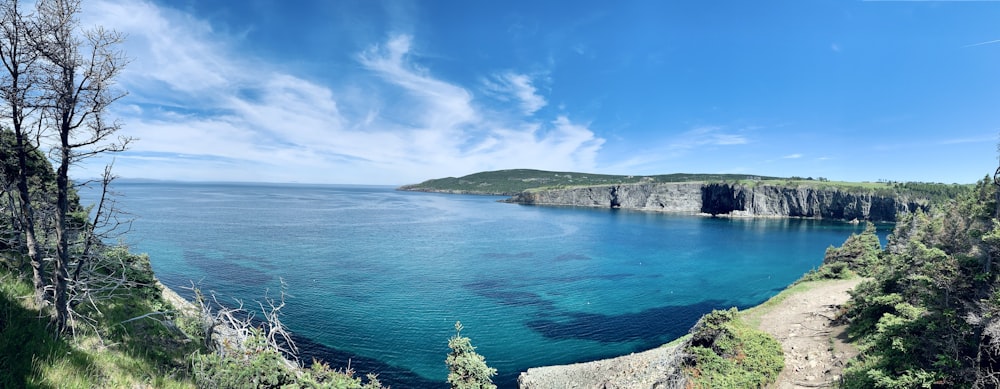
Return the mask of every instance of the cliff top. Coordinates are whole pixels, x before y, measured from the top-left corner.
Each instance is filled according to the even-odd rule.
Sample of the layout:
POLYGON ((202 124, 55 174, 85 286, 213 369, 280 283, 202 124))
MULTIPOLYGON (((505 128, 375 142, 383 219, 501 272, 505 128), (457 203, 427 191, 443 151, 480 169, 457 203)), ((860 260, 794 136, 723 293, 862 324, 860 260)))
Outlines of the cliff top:
POLYGON ((908 195, 933 200, 954 198, 956 194, 971 187, 971 185, 935 183, 882 181, 878 182, 857 182, 831 181, 824 178, 800 177, 777 177, 746 174, 709 174, 679 173, 656 175, 612 175, 571 172, 562 172, 526 169, 511 169, 476 173, 460 177, 450 177, 427 180, 421 183, 401 186, 397 190, 449 193, 510 196, 527 191, 564 188, 649 183, 677 183, 690 182, 717 183, 724 182, 751 185, 769 185, 795 187, 804 186, 817 188, 855 192, 873 192, 885 195, 908 195))
POLYGON ((398 190, 495 195, 511 195, 533 189, 638 183, 653 182, 707 182, 765 180, 783 180, 783 178, 758 176, 743 174, 702 174, 680 173, 657 175, 613 175, 571 172, 561 172, 525 169, 511 169, 476 173, 460 177, 450 177, 428 180, 418 184, 404 185, 398 190))

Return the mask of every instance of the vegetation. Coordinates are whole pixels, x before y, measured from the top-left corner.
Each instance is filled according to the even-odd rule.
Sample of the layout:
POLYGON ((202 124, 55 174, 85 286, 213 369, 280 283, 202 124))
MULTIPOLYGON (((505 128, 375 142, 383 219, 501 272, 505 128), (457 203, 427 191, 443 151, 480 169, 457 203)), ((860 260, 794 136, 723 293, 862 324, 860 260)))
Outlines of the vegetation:
POLYGON ((488 367, 483 356, 475 352, 475 347, 473 347, 469 338, 460 336, 463 327, 459 321, 455 323, 456 334, 449 339, 448 346, 452 350, 448 355, 445 362, 449 369, 448 382, 453 389, 496 389, 496 385, 492 384, 492 377, 496 375, 496 369, 488 367))
POLYGON ((742 388, 763 387, 774 382, 784 366, 784 358, 780 343, 769 335, 748 325, 739 315, 736 307, 729 310, 716 310, 702 317, 692 331, 692 335, 685 349, 688 356, 683 369, 689 380, 689 387, 702 388, 742 388))
MULTIPOLYGON (((357 379, 351 369, 336 369, 316 360, 308 369, 298 366, 295 345, 279 318, 284 302, 265 299, 258 311, 224 306, 197 291, 200 311, 185 302, 169 303, 155 278, 147 256, 131 253, 127 247, 107 245, 119 227, 108 186, 114 178, 109 166, 99 183, 103 189, 98 204, 83 208, 68 173, 71 165, 89 157, 123 150, 132 139, 125 137, 110 138, 121 126, 103 117, 108 106, 125 94, 113 90, 114 81, 126 60, 116 48, 123 36, 103 29, 82 30, 77 23, 80 0, 37 0, 32 12, 25 12, 19 0, 0 0, 0 59, 7 73, 0 73, 0 105, 5 113, 0 123, 0 295, 0 388, 38 387, 45 388, 147 387, 168 388, 314 388, 373 389, 383 387, 375 375, 357 379), (38 140, 46 137, 56 140, 47 159, 38 140)), ((471 383, 485 376, 484 389, 494 372, 473 349, 468 339, 457 335, 449 343, 454 351, 448 361, 471 375, 461 379, 471 383)))
POLYGON ((843 374, 843 387, 854 388, 970 387, 997 387, 1000 382, 1000 290, 992 261, 1000 252, 1000 225, 996 218, 996 188, 987 177, 972 189, 960 192, 957 198, 939 203, 928 212, 918 212, 901 217, 884 250, 880 246, 872 228, 847 240, 842 247, 828 250, 824 266, 840 266, 868 277, 853 291, 844 316, 850 323, 849 332, 861 351, 860 355, 849 363, 843 374))
POLYGON ((683 182, 734 183, 753 186, 760 185, 770 185, 792 187, 802 186, 855 193, 872 193, 885 196, 905 196, 916 199, 927 199, 932 202, 944 201, 953 198, 970 189, 970 185, 913 182, 847 182, 831 181, 825 178, 799 177, 786 178, 740 174, 673 174, 642 176, 607 175, 571 172, 559 172, 523 169, 515 169, 475 173, 457 178, 451 177, 428 180, 419 184, 401 186, 399 190, 457 193, 495 195, 509 196, 526 191, 604 185, 683 182))
POLYGON ((515 169, 475 173, 457 178, 451 177, 429 180, 419 184, 400 186, 400 190, 423 191, 456 192, 474 194, 511 195, 533 189, 599 185, 607 185, 652 182, 674 182, 731 181, 761 179, 779 179, 775 177, 765 177, 737 174, 675 174, 643 176, 609 175, 569 172, 559 172, 523 169, 515 169))

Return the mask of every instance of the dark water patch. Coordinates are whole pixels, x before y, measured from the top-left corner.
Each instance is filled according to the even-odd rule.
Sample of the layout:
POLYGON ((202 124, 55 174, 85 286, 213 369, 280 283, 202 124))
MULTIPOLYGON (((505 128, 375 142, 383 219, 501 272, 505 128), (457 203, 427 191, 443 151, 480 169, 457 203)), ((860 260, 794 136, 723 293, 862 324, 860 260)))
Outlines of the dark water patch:
POLYGON ((719 300, 709 300, 689 305, 673 305, 648 309, 640 312, 617 315, 577 312, 567 312, 554 319, 531 320, 526 323, 528 327, 549 339, 578 339, 596 341, 604 343, 631 342, 639 341, 645 346, 651 347, 686 334, 694 322, 702 315, 714 309, 728 308, 733 305, 719 300))
POLYGON ((463 284, 463 288, 464 287, 473 291, 473 292, 493 290, 501 288, 506 288, 511 286, 511 282, 507 280, 493 279, 484 279, 481 280, 463 284))
POLYGON ((267 285, 272 281, 273 277, 260 270, 244 266, 218 258, 213 258, 198 251, 184 250, 184 260, 188 263, 197 267, 209 274, 215 276, 223 276, 229 280, 235 280, 244 285, 267 285))
POLYGON ((546 311, 555 309, 555 304, 543 298, 539 295, 535 293, 518 291, 490 291, 488 292, 482 292, 477 294, 493 300, 499 304, 507 306, 520 306, 525 307, 527 306, 536 307, 546 311))
POLYGON ((485 253, 481 254, 481 257, 489 259, 521 259, 532 258, 535 254, 532 252, 508 253, 502 253, 492 252, 490 253, 485 253))
MULTIPOLYGON (((444 378, 440 381, 428 379, 408 369, 388 364, 379 360, 354 354, 321 344, 303 336, 298 336, 293 333, 292 337, 299 349, 299 360, 308 366, 314 358, 327 363, 334 368, 345 368, 349 366, 356 372, 356 376, 363 376, 369 373, 377 374, 383 385, 395 388, 447 388, 448 384, 444 378)), ((516 388, 516 375, 513 382, 516 388)))
POLYGON ((546 310, 554 309, 554 303, 545 299, 537 293, 516 290, 510 282, 505 282, 498 280, 482 280, 462 285, 470 290, 475 294, 492 300, 502 305, 509 306, 531 306, 540 308, 546 310))
POLYGON ((583 275, 564 276, 552 277, 544 277, 536 278, 536 280, 544 281, 546 283, 568 283, 592 280, 602 280, 617 281, 637 276, 631 273, 617 273, 615 274, 605 274, 583 275))
POLYGON ((252 263, 256 266, 269 270, 276 270, 281 268, 275 264, 268 258, 238 253, 226 253, 223 257, 225 261, 232 263, 252 263))
POLYGON ((562 254, 554 258, 554 261, 559 262, 575 261, 579 261, 592 260, 589 256, 581 254, 569 253, 565 254, 562 254))

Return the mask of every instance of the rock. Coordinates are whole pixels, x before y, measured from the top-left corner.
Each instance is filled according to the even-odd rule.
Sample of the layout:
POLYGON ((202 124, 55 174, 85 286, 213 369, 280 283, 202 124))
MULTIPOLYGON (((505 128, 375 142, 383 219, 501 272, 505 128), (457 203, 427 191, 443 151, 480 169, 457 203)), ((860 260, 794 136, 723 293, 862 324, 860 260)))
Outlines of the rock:
POLYGON ((762 184, 749 186, 741 184, 715 183, 711 184, 695 183, 641 183, 559 189, 536 190, 515 194, 505 202, 536 205, 559 205, 616 208, 683 213, 701 213, 713 215, 823 218, 849 220, 895 221, 897 214, 928 208, 927 199, 910 199, 905 197, 879 194, 869 191, 848 191, 831 188, 816 188, 801 185, 796 187, 762 184))

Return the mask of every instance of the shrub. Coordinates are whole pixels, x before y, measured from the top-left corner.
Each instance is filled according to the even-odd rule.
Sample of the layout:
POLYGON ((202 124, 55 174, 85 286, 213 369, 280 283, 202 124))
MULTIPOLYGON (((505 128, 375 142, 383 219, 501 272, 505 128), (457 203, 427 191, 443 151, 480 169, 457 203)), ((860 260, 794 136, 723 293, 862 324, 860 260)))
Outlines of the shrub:
POLYGON ((702 317, 693 331, 691 340, 685 351, 688 353, 684 370, 692 386, 700 388, 733 387, 763 387, 774 382, 784 366, 784 356, 779 342, 768 334, 750 327, 738 317, 736 307, 726 311, 716 310, 702 317))

